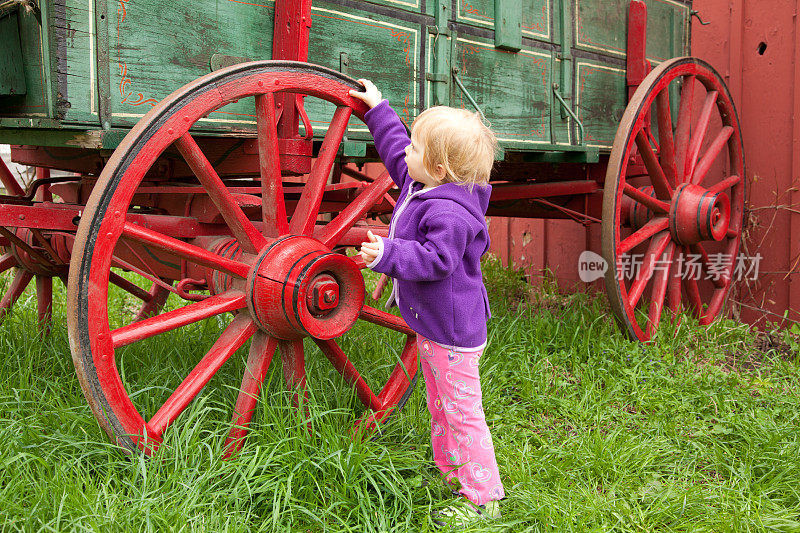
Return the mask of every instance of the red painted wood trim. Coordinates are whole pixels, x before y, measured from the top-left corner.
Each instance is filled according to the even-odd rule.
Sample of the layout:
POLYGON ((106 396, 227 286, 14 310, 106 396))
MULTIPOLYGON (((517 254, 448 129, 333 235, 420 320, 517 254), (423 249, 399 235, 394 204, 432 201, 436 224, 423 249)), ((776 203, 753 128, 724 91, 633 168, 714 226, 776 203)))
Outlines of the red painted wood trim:
MULTIPOLYGON (((790 194, 790 204, 796 206, 800 204, 800 64, 798 56, 800 52, 800 30, 796 16, 793 21, 794 27, 794 58, 792 114, 793 118, 792 129, 792 152, 791 177, 792 183, 788 184, 795 189, 790 194)), ((792 212, 790 216, 790 237, 789 270, 800 271, 800 213, 792 212)), ((789 319, 800 322, 800 273, 788 274, 786 281, 789 288, 789 319)))

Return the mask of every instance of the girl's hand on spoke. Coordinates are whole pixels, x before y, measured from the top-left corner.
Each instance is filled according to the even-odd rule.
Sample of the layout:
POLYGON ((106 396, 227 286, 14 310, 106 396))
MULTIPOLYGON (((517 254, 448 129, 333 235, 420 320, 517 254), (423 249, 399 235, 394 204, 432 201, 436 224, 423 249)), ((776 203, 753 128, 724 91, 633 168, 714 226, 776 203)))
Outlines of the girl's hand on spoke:
POLYGON ((380 251, 380 244, 378 240, 371 231, 368 231, 369 242, 362 242, 359 253, 364 260, 366 264, 372 263, 377 257, 380 251))

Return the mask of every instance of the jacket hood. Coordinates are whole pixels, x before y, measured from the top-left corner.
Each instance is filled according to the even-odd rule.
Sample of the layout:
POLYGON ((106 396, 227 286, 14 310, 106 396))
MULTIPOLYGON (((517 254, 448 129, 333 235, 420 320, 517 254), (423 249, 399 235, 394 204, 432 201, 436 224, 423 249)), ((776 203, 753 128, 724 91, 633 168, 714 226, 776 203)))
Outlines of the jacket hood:
MULTIPOLYGON (((484 224, 485 222, 485 214, 487 210, 492 189, 490 185, 481 186, 477 185, 473 186, 471 191, 467 186, 454 183, 444 183, 420 193, 427 199, 436 198, 454 201, 463 207, 477 220, 484 224)), ((418 186, 415 182, 412 186, 412 193, 419 191, 418 186)))

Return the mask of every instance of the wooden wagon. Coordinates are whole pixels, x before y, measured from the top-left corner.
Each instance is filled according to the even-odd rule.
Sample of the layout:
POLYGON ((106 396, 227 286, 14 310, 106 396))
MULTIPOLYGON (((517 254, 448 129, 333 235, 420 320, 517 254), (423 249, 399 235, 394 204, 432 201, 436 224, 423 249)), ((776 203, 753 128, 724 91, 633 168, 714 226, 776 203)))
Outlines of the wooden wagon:
POLYGON ((584 224, 601 223, 607 295, 623 331, 645 342, 653 336, 663 313, 686 307, 707 324, 720 314, 732 283, 743 223, 744 169, 741 135, 734 105, 722 79, 710 65, 689 56, 690 0, 273 0, 171 3, 144 0, 31 0, 0 3, 0 41, 7 52, 0 61, 0 142, 12 144, 12 160, 39 168, 37 179, 23 188, 3 164, 0 173, 7 194, 0 198, 1 270, 17 269, 0 306, 4 316, 31 280, 36 279, 40 321, 50 319, 53 277, 68 283, 68 328, 74 362, 82 388, 101 426, 126 449, 154 451, 167 429, 233 353, 251 341, 226 450, 229 454, 240 447, 273 354, 279 352, 288 384, 306 388, 304 338, 314 342, 365 405, 361 426, 383 422, 405 402, 417 378, 415 336, 399 317, 365 303, 364 264, 344 251, 364 240, 367 229, 381 230, 396 198, 389 178, 375 169, 380 165, 362 118, 366 108, 347 94, 362 76, 375 80, 408 126, 422 109, 441 104, 480 110, 497 133, 502 150, 495 168, 490 216, 570 218, 584 224), (144 408, 143 395, 119 375, 124 347, 208 318, 234 316, 203 357, 160 406, 144 408), (369 372, 375 361, 355 361, 338 338, 362 321, 397 335, 394 355, 379 378, 369 372), (140 310, 121 322, 109 303, 109 293, 120 289, 141 302, 140 310), (697 257, 701 276, 685 276, 687 255, 697 257), (161 309, 168 294, 177 294, 179 304, 166 312, 161 309), (50 168, 68 172, 50 178, 50 168), (638 254, 637 269, 626 268, 638 254))

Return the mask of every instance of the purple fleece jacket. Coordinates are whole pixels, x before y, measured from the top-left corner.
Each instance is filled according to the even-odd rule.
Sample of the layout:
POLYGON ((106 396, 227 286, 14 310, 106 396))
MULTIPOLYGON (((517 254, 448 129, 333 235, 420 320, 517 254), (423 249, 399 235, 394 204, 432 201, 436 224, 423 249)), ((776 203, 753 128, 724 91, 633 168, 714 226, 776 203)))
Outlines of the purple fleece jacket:
POLYGON ((489 247, 488 229, 484 218, 490 198, 491 186, 474 186, 472 191, 464 186, 449 182, 423 191, 423 185, 409 178, 404 149, 410 142, 405 126, 385 100, 365 114, 365 120, 375 140, 375 146, 392 178, 401 191, 390 225, 390 238, 382 240, 382 254, 369 266, 375 271, 385 273, 395 279, 393 289, 402 317, 415 332, 442 345, 466 348, 483 347, 487 338, 486 323, 491 314, 480 268, 480 259, 489 247))

